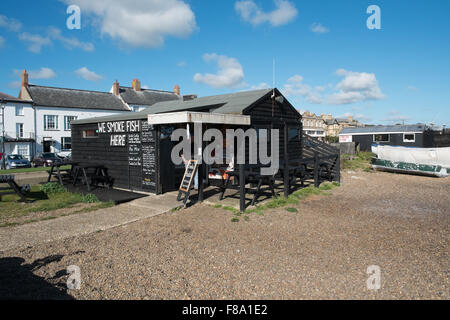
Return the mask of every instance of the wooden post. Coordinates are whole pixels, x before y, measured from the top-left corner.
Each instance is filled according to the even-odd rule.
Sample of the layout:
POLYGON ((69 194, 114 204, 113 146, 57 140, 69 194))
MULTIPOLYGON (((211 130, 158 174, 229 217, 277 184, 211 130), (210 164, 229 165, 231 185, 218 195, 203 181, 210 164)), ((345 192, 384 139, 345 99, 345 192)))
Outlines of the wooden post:
POLYGON ((336 172, 336 180, 339 184, 341 181, 341 175, 340 171, 341 173, 340 162, 340 153, 337 157, 336 172))
POLYGON ((245 174, 244 169, 245 171, 245 165, 243 164, 239 164, 239 174, 240 194, 240 211, 243 212, 245 211, 245 187, 246 182, 245 179, 245 174))
POLYGON ((205 164, 201 163, 198 170, 198 200, 199 202, 203 202, 204 198, 204 175, 203 173, 205 168, 205 164))
POLYGON ((284 198, 288 198, 290 190, 289 173, 289 161, 288 148, 288 144, 289 132, 287 123, 285 121, 284 126, 284 198))
POLYGON ((319 159, 318 154, 316 151, 314 154, 314 184, 315 188, 318 188, 319 186, 319 159))

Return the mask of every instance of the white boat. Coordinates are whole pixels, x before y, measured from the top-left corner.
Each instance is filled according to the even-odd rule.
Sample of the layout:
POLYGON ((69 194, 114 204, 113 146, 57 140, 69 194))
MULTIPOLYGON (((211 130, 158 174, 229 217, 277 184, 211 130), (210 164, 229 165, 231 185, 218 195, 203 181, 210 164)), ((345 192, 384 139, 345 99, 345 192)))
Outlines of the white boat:
POLYGON ((413 173, 425 175, 429 175, 441 177, 447 177, 450 173, 450 148, 420 148, 410 147, 392 146, 372 145, 372 152, 376 154, 377 158, 372 161, 372 165, 374 169, 409 173, 413 173))

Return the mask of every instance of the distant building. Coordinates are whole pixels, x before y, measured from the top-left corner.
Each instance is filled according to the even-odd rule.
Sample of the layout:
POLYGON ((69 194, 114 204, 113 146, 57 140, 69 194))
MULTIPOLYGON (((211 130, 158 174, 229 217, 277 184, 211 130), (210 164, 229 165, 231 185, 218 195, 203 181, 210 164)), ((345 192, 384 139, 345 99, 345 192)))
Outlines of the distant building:
POLYGON ((323 141, 325 140, 327 129, 327 125, 323 117, 324 115, 320 116, 313 114, 315 113, 309 113, 311 112, 307 111, 302 114, 302 116, 303 132, 308 135, 319 139, 323 141))
POLYGON ((1 153, 10 154, 19 154, 30 160, 31 155, 31 151, 35 141, 34 118, 34 111, 32 103, 29 101, 24 101, 0 92, 0 113, 0 135, 2 140, 0 146, 1 153), (3 150, 3 145, 5 150, 3 150))
POLYGON ((402 125, 380 126, 376 126, 352 128, 344 128, 339 135, 339 140, 341 143, 346 142, 356 142, 360 147, 360 151, 370 151, 372 144, 400 146, 420 147, 424 148, 431 147, 435 147, 435 136, 440 134, 443 132, 436 132, 429 127, 423 124, 417 124, 413 125, 402 125))
POLYGON ((352 115, 346 118, 333 118, 333 117, 330 113, 328 116, 322 115, 323 118, 327 125, 327 136, 336 137, 338 137, 341 131, 345 128, 349 128, 364 127, 364 124, 361 123, 354 119, 352 115))
POLYGON ((21 76, 21 86, 19 99, 2 94, 0 98, 5 120, 5 154, 20 154, 31 160, 34 155, 42 152, 67 153, 71 152, 71 122, 75 120, 133 112, 137 112, 149 107, 158 102, 182 100, 179 86, 175 86, 174 91, 163 91, 147 89, 142 89, 138 79, 134 79, 131 87, 123 87, 116 81, 109 92, 72 89, 41 86, 29 84, 27 72, 24 70, 21 76))

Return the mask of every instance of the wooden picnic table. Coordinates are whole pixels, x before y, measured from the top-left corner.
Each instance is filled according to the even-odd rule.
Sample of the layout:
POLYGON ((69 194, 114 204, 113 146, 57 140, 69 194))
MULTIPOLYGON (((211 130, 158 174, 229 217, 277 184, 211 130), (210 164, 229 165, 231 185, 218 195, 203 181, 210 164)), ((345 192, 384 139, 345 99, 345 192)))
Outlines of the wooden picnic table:
MULTIPOLYGON (((253 206, 261 192, 262 185, 268 185, 271 192, 273 196, 276 196, 274 188, 274 178, 275 174, 271 175, 262 175, 259 170, 265 166, 259 165, 249 165, 245 167, 244 173, 245 181, 242 183, 246 184, 248 183, 257 186, 255 190, 245 189, 250 192, 254 194, 251 204, 253 206)), ((226 191, 229 187, 230 180, 233 178, 241 183, 239 170, 235 170, 226 172, 227 178, 221 188, 222 192, 220 196, 220 200, 223 200, 226 191)))
POLYGON ((74 171, 74 166, 75 168, 78 163, 77 162, 67 161, 62 161, 64 162, 53 163, 49 172, 48 182, 50 182, 52 177, 55 176, 58 180, 61 185, 63 185, 63 178, 68 178, 69 182, 73 177, 74 171), (61 169, 62 166, 67 166, 70 165, 70 169, 61 169))
POLYGON ((2 197, 2 196, 7 195, 13 194, 17 194, 20 198, 21 201, 26 202, 28 202, 26 198, 25 193, 22 188, 19 187, 15 181, 15 179, 14 175, 0 175, 0 183, 5 183, 9 185, 9 189, 8 187, 1 187, 0 189, 1 191, 5 190, 9 190, 11 189, 14 191, 10 192, 0 192, 0 202, 2 197))
POLYGON ((112 188, 112 178, 108 175, 108 171, 106 167, 102 165, 88 164, 77 164, 75 167, 75 171, 73 181, 73 185, 75 186, 79 178, 81 178, 83 184, 87 186, 88 191, 91 191, 90 185, 95 185, 99 182, 107 183, 112 188), (88 176, 92 180, 89 182, 88 176), (94 172, 88 172, 92 170, 94 172))

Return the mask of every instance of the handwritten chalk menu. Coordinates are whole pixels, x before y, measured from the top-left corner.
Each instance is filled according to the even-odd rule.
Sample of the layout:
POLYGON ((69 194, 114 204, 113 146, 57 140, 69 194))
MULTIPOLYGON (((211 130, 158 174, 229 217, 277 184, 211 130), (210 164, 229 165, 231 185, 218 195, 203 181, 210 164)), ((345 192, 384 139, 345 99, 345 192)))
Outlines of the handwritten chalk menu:
POLYGON ((179 191, 187 192, 191 189, 194 177, 196 172, 198 168, 198 160, 190 160, 186 168, 180 187, 179 191))
POLYGON ((147 121, 143 121, 142 124, 142 143, 155 143, 156 141, 156 130, 154 130, 153 125, 148 124, 148 122, 147 121))
POLYGON ((142 166, 142 188, 155 191, 157 186, 157 174, 156 170, 157 166, 157 160, 156 140, 157 134, 155 130, 152 125, 149 125, 147 121, 143 121, 142 124, 141 142, 142 166))
POLYGON ((136 167, 140 167, 142 164, 142 154, 141 135, 138 133, 134 133, 132 134, 128 134, 128 160, 129 166, 136 167))

